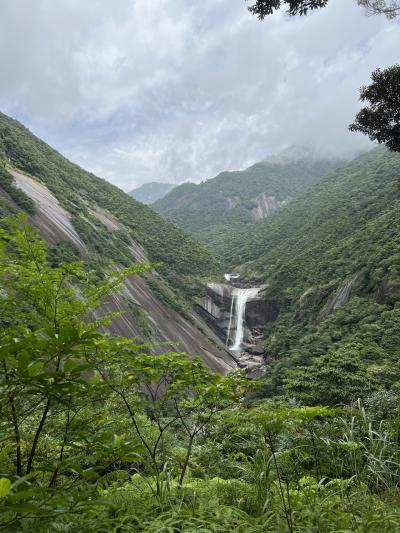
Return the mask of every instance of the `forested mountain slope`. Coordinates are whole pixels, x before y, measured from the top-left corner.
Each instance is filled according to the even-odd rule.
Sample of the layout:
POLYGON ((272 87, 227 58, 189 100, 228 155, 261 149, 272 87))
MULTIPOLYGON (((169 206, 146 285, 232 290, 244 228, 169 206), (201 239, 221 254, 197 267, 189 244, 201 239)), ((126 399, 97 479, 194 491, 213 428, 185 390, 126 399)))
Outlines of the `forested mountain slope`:
POLYGON ((280 157, 276 156, 256 164, 243 171, 223 172, 215 177, 199 184, 187 183, 175 188, 163 198, 152 204, 154 208, 184 229, 212 247, 218 253, 230 236, 238 230, 270 215, 334 170, 343 162, 336 159, 323 159, 310 152, 293 149, 287 151, 280 157))
MULTIPOLYGON (((90 212, 91 203, 107 210, 126 226, 140 245, 144 247, 151 260, 165 262, 165 272, 170 269, 182 276, 189 275, 208 275, 216 272, 216 263, 204 247, 191 238, 174 225, 159 216, 151 209, 135 201, 115 186, 95 176, 69 161, 33 135, 22 125, 1 113, 0 118, 0 160, 36 177, 54 194, 62 206, 71 213, 73 224, 79 226, 87 242, 105 252, 98 232, 94 235, 89 223, 97 224, 90 212)), ((119 254, 118 259, 123 260, 122 246, 112 246, 108 243, 108 255, 112 258, 112 253, 119 254)))
POLYGON ((175 185, 169 183, 155 182, 149 182, 151 183, 146 183, 130 191, 129 195, 139 201, 145 204, 151 204, 165 196, 175 185))
POLYGON ((3 127, 0 207, 2 214, 23 210, 49 243, 47 247, 22 221, 4 221, 0 233, 1 320, 2 354, 0 398, 3 432, 0 459, 1 530, 8 531, 161 531, 168 527, 174 531, 390 531, 399 530, 398 491, 400 476, 398 394, 400 390, 400 292, 399 181, 400 157, 378 149, 352 162, 279 211, 236 237, 231 232, 224 258, 252 284, 268 284, 263 295, 279 308, 278 320, 269 324, 266 337, 267 367, 264 379, 251 383, 239 375, 220 375, 236 365, 208 330, 179 300, 180 285, 194 281, 205 272, 193 255, 202 254, 178 228, 172 235, 181 238, 195 265, 192 275, 190 261, 164 267, 161 275, 153 272, 129 278, 116 295, 112 276, 102 280, 108 269, 159 256, 153 240, 141 230, 139 215, 147 216, 146 226, 156 233, 158 222, 172 250, 179 251, 162 219, 114 188, 78 169, 82 189, 71 178, 76 168, 63 159, 64 169, 53 151, 37 163, 34 148, 42 146, 25 131, 20 145, 3 127), (148 345, 125 338, 137 335, 148 340, 179 340, 181 348, 200 356, 215 372, 175 351, 151 358, 148 345), (114 321, 110 336, 100 331, 102 311, 125 310, 129 311, 114 321), (61 262, 81 256, 98 272, 86 285, 87 266, 61 262), (103 292, 111 282, 114 297, 97 314, 103 292), (21 149, 34 161, 18 156, 21 149), (175 294, 165 281, 174 282, 175 294), (97 187, 97 202, 90 194, 97 187), (166 395, 156 394, 164 386, 166 395))
POLYGON ((304 196, 292 202, 273 217, 255 226, 253 232, 238 234, 226 249, 225 261, 242 269, 243 277, 269 284, 266 297, 278 303, 280 310, 278 321, 272 325, 266 339, 266 351, 270 361, 278 361, 272 368, 268 379, 274 392, 284 390, 310 403, 329 402, 329 397, 336 397, 329 388, 335 384, 334 372, 343 386, 340 397, 347 401, 346 393, 355 385, 352 381, 360 378, 363 387, 399 387, 400 305, 400 155, 377 148, 353 161, 318 184, 304 196), (331 384, 324 381, 323 371, 332 364, 331 384), (326 388, 326 397, 319 395, 326 388), (340 366, 351 363, 348 369, 340 366))
POLYGON ((64 260, 71 260, 81 257, 102 276, 106 270, 128 266, 137 261, 150 261, 162 265, 154 272, 128 279, 125 291, 113 296, 108 307, 112 311, 125 311, 122 316, 114 320, 111 331, 129 337, 139 336, 149 340, 179 342, 178 348, 203 357, 212 368, 223 371, 230 367, 232 360, 219 342, 191 310, 190 297, 198 291, 202 280, 219 272, 218 265, 206 248, 173 224, 106 181, 99 178, 70 162, 15 120, 0 113, 0 211, 3 216, 22 209, 29 215, 29 222, 39 228, 40 234, 50 243, 50 256, 55 265, 64 260))

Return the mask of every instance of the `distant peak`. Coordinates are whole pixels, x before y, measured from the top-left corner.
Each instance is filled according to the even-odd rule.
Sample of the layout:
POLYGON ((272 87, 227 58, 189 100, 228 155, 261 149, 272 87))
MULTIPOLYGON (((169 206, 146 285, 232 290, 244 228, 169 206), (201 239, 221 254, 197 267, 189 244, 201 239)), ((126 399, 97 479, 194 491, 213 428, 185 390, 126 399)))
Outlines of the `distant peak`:
POLYGON ((175 185, 170 183, 158 182, 155 181, 153 182, 146 183, 134 189, 128 193, 130 196, 141 202, 145 204, 151 204, 160 199, 164 197, 175 185))
POLYGON ((321 148, 311 144, 303 144, 299 145, 288 145, 276 153, 268 156, 262 161, 263 163, 284 164, 294 161, 302 161, 306 160, 310 161, 331 160, 339 160, 346 161, 352 157, 347 154, 341 154, 335 153, 328 147, 321 149, 321 148))

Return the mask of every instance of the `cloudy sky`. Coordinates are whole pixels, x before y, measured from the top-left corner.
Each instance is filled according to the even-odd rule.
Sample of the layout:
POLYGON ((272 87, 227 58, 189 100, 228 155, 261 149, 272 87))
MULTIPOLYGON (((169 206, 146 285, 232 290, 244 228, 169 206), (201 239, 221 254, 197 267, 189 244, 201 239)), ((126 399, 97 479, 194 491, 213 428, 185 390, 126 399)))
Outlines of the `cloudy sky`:
POLYGON ((330 0, 329 7, 304 18, 292 18, 278 14, 261 23, 247 12, 245 0, 1 0, 0 37, 0 110, 20 120, 39 136, 77 163, 127 190, 151 180, 178 182, 212 177, 221 170, 242 168, 291 144, 314 144, 324 151, 340 152, 364 148, 368 143, 362 136, 348 133, 347 128, 359 106, 358 87, 368 82, 372 69, 399 62, 400 24, 381 17, 367 17, 352 0, 330 0))

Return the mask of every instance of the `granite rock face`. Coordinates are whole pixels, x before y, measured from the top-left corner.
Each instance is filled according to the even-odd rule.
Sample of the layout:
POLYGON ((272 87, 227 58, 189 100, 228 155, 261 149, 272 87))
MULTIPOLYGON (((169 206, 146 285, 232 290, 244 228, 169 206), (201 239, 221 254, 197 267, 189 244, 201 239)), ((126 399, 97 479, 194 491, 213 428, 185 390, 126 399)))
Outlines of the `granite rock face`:
MULTIPOLYGON (((206 294, 202 301, 198 304, 199 311, 208 324, 226 344, 228 340, 228 335, 233 333, 235 329, 234 318, 234 303, 235 285, 219 283, 209 283, 206 287, 206 294)), ((245 350, 255 355, 260 355, 264 353, 261 340, 262 335, 267 329, 269 324, 275 321, 278 315, 279 309, 277 303, 268 299, 261 288, 258 294, 249 298, 246 304, 244 320, 245 324, 245 336, 246 343, 245 350)))
MULTIPOLYGON (((157 295, 146 282, 146 278, 135 276, 126 280, 124 289, 119 293, 113 294, 97 315, 107 312, 121 312, 121 316, 116 317, 106 329, 112 333, 130 338, 142 337, 141 327, 134 315, 130 311, 130 305, 137 306, 147 318, 149 326, 154 332, 154 341, 174 343, 173 349, 186 352, 190 355, 200 357, 214 371, 225 373, 237 367, 237 363, 216 334, 196 313, 192 313, 189 319, 181 316, 173 309, 159 299, 157 295)), ((19 172, 12 171, 16 186, 21 189, 35 202, 36 214, 29 217, 29 223, 37 227, 42 237, 51 244, 66 241, 72 242, 78 250, 81 258, 86 259, 88 255, 87 248, 71 221, 71 214, 59 204, 57 199, 45 185, 34 179, 19 172)), ((122 229, 123 225, 114 219, 111 214, 96 205, 92 212, 109 232, 113 232, 122 229)), ((138 243, 131 239, 129 246, 137 261, 148 261, 145 251, 138 243)), ((147 274, 152 281, 162 286, 165 293, 170 290, 156 271, 147 274)), ((165 345, 159 349, 154 348, 154 353, 165 352, 165 345)), ((171 299, 175 296, 171 293, 171 299)))

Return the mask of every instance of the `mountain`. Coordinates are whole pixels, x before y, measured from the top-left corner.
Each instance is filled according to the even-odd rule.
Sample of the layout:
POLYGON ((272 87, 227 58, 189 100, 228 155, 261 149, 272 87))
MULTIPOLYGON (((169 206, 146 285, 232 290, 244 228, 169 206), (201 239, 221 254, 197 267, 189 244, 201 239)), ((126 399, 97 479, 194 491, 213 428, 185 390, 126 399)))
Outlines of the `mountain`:
POLYGON ((215 370, 225 371, 233 364, 230 356, 215 336, 191 310, 192 297, 200 290, 202 281, 219 273, 218 264, 206 248, 169 221, 127 195, 118 188, 75 165, 34 135, 22 125, 4 114, 0 114, 0 214, 5 215, 22 210, 27 213, 29 222, 38 228, 41 234, 49 243, 50 255, 55 263, 67 259, 82 258, 102 276, 106 269, 129 265, 133 262, 148 260, 155 263, 161 263, 158 269, 141 277, 135 277, 128 280, 123 294, 116 294, 110 299, 109 310, 126 311, 124 315, 115 319, 111 330, 128 337, 140 336, 150 340, 178 342, 181 349, 200 356, 215 370))
POLYGON ((244 226, 251 226, 257 221, 267 217, 299 195, 343 163, 341 160, 321 158, 307 151, 292 150, 285 151, 280 157, 274 157, 253 165, 246 170, 221 173, 217 176, 199 184, 187 183, 176 187, 163 198, 154 203, 152 207, 206 244, 210 245, 218 255, 231 234, 244 226))
POLYGON ((136 188, 129 192, 129 195, 135 199, 145 204, 151 204, 160 199, 164 197, 175 185, 173 184, 157 182, 149 182, 151 183, 146 183, 137 188, 136 188))
POLYGON ((0 400, 2 408, 1 492, 1 529, 5 531, 163 531, 167 525, 171 531, 399 531, 400 525, 398 506, 399 454, 400 326, 400 156, 377 149, 349 163, 286 204, 274 215, 225 234, 224 260, 232 269, 228 286, 210 253, 185 233, 115 187, 73 165, 4 114, 0 118, 0 210, 3 215, 23 211, 48 242, 48 257, 22 226, 7 233, 7 222, 1 219, 1 331, 0 400), (201 356, 214 372, 176 352, 152 358, 147 346, 93 331, 86 304, 100 289, 88 290, 86 270, 60 262, 81 257, 96 270, 99 283, 107 270, 148 259, 166 261, 161 269, 128 279, 123 290, 112 294, 103 311, 126 312, 116 317, 109 331, 146 340, 179 341, 179 349, 201 356), (235 331, 252 328, 251 334, 264 335, 265 372, 253 386, 239 375, 220 375, 237 365, 221 344, 190 307, 201 283, 207 281, 215 297, 203 311, 220 319, 230 331, 233 308, 238 319, 235 331), (255 296, 248 310, 244 292, 255 296), (80 293, 68 273, 78 276, 80 293))
POLYGON ((351 162, 317 184, 305 194, 291 202, 274 216, 255 225, 251 232, 244 230, 233 236, 225 250, 225 261, 241 273, 241 278, 257 285, 266 285, 263 297, 279 309, 278 319, 265 325, 265 349, 270 366, 265 383, 265 394, 285 393, 308 403, 329 402, 329 393, 334 399, 333 389, 324 394, 320 391, 326 385, 323 372, 330 368, 332 381, 345 387, 352 383, 352 376, 362 376, 372 389, 399 390, 400 328, 400 155, 377 148, 351 162))

